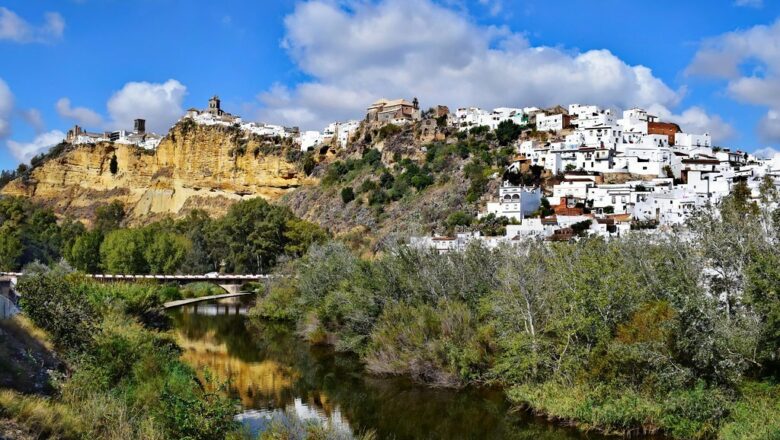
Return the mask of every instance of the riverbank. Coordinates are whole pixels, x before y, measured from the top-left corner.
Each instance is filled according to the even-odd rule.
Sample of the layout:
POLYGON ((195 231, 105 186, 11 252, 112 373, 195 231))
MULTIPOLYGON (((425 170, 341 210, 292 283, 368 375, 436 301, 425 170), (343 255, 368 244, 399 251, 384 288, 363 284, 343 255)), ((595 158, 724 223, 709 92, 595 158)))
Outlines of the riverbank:
POLYGON ((23 394, 7 390, 0 391, 0 417, 10 429, 38 438, 83 439, 110 439, 215 438, 244 439, 240 426, 233 420, 239 409, 236 403, 218 392, 209 392, 190 367, 180 360, 180 349, 170 335, 140 324, 156 313, 160 304, 173 295, 170 287, 155 285, 101 285, 59 266, 48 268, 31 265, 19 281, 18 290, 23 293, 21 305, 24 315, 32 323, 24 328, 32 335, 44 335, 38 339, 50 341, 54 350, 68 365, 68 370, 53 380, 55 392, 50 396, 23 394))
POLYGON ((763 238, 750 244, 743 288, 751 308, 727 308, 709 292, 719 286, 703 278, 706 252, 715 252, 711 246, 724 237, 716 223, 735 220, 733 237, 754 240, 748 231, 739 230, 734 216, 704 219, 695 241, 682 243, 674 237, 633 235, 619 240, 584 239, 576 243, 548 244, 528 242, 519 249, 470 246, 465 252, 442 255, 408 247, 394 248, 374 260, 362 260, 339 242, 317 247, 282 270, 290 276, 278 279, 267 294, 260 296, 252 316, 294 322, 300 335, 311 344, 330 344, 338 351, 356 353, 368 371, 384 375, 403 375, 428 386, 461 388, 470 384, 494 383, 503 387, 515 405, 584 431, 623 435, 659 434, 675 438, 735 438, 762 419, 767 420, 752 439, 780 434, 776 407, 780 401, 772 378, 778 373, 773 360, 777 347, 769 335, 773 325, 767 314, 779 304, 776 296, 765 297, 780 281, 772 270, 780 260, 780 251, 763 238), (755 389, 762 389, 762 405, 755 405, 755 389))
POLYGON ((473 438, 567 440, 599 439, 598 435, 580 433, 574 429, 559 427, 529 413, 513 411, 502 391, 493 387, 467 386, 457 389, 425 386, 404 376, 380 376, 368 373, 357 355, 335 351, 331 346, 310 344, 299 337, 294 325, 247 317, 246 306, 231 301, 187 307, 169 312, 177 342, 183 351, 182 359, 197 371, 205 371, 229 383, 228 394, 238 400, 245 410, 238 418, 254 432, 263 431, 274 418, 286 419, 291 416, 320 427, 333 428, 341 434, 349 432, 356 437, 407 440, 423 438, 434 439, 473 438))

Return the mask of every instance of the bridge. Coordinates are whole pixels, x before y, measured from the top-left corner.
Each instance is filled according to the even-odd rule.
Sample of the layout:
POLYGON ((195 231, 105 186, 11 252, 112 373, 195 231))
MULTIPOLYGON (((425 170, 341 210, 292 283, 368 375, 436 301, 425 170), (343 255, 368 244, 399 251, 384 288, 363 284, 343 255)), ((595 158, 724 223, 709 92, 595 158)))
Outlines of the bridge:
POLYGON ((253 292, 241 292, 237 293, 230 293, 226 294, 205 296, 196 298, 191 298, 179 300, 171 301, 164 303, 163 306, 165 308, 173 308, 205 301, 226 299, 229 298, 239 297, 253 294, 253 292))
MULTIPOLYGON (((225 290, 229 294, 235 294, 240 293, 240 287, 244 284, 250 282, 262 282, 267 285, 268 281, 272 278, 270 275, 244 275, 222 274, 213 273, 202 275, 150 275, 128 274, 86 274, 86 276, 100 282, 133 282, 150 280, 168 283, 185 284, 199 282, 207 282, 217 285, 225 290)), ((10 298, 19 277, 23 275, 22 273, 0 272, 0 296, 4 296, 10 298)))

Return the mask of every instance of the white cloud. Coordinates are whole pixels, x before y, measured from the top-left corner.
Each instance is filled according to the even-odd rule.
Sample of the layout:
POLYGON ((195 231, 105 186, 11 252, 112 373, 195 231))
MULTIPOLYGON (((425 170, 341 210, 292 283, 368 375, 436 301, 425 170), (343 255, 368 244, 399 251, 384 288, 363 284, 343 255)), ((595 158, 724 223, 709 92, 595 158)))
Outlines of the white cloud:
POLYGON ((496 16, 503 11, 503 0, 479 0, 479 3, 488 9, 489 13, 493 16, 496 16))
POLYGON ((780 142, 780 20, 771 25, 758 25, 746 30, 730 32, 709 40, 705 41, 687 70, 689 74, 712 76, 728 80, 727 90, 730 96, 741 102, 767 107, 767 112, 758 124, 757 129, 760 137, 767 142, 780 142), (747 66, 753 67, 750 71, 745 71, 747 66))
POLYGON ((10 89, 3 79, 0 77, 0 139, 7 137, 11 131, 10 117, 14 106, 14 97, 10 89))
POLYGON ((66 134, 58 130, 48 132, 37 135, 31 142, 26 143, 9 140, 7 143, 9 149, 13 156, 21 162, 29 162, 32 158, 38 154, 46 151, 63 140, 66 134))
POLYGON ((718 115, 709 115, 703 108, 696 106, 688 108, 679 114, 675 114, 663 106, 655 105, 648 108, 651 112, 658 116, 663 120, 677 123, 685 132, 698 134, 709 133, 715 143, 727 141, 735 135, 735 129, 718 115))
POLYGON ((298 4, 293 13, 285 18, 286 35, 282 44, 299 68, 313 79, 289 88, 276 86, 258 96, 264 107, 259 116, 268 121, 319 129, 330 120, 361 117, 366 106, 379 97, 419 97, 423 107, 439 104, 452 106, 475 105, 486 107, 535 105, 542 106, 580 102, 623 108, 658 104, 668 108, 677 106, 683 92, 673 90, 644 66, 627 64, 607 50, 573 51, 558 47, 533 47, 523 35, 504 28, 479 25, 464 14, 428 0, 383 0, 377 3, 351 2, 348 9, 342 3, 315 0, 298 4))
POLYGON ((55 41, 61 39, 65 28, 65 22, 63 18, 59 13, 53 12, 49 12, 44 15, 45 22, 37 27, 29 23, 10 10, 4 7, 0 7, 0 40, 9 40, 20 43, 45 43, 55 41))
POLYGON ((763 5, 763 0, 735 0, 734 4, 737 6, 746 7, 761 8, 763 5))
POLYGON ((754 151, 754 153, 753 153, 756 157, 766 159, 770 159, 774 158, 777 154, 780 154, 780 151, 779 151, 772 147, 765 147, 754 151))
POLYGON ((128 82, 109 98, 106 105, 108 116, 103 118, 98 112, 86 107, 72 107, 69 98, 62 98, 55 103, 58 114, 72 120, 88 129, 102 128, 108 130, 129 129, 133 127, 133 120, 139 118, 146 119, 147 130, 165 134, 172 124, 183 115, 182 103, 187 91, 186 87, 177 80, 171 79, 163 83, 137 82, 128 82))
POLYGON ((85 107, 71 107, 71 101, 67 98, 62 98, 57 101, 55 106, 59 115, 65 118, 74 120, 76 123, 89 128, 98 126, 102 124, 102 117, 97 112, 85 107))
POLYGON ((127 83, 108 100, 107 105, 108 112, 111 118, 110 127, 116 129, 125 129, 132 128, 134 119, 139 118, 146 119, 147 130, 163 133, 167 132, 171 125, 183 115, 182 103, 187 91, 186 87, 177 80, 170 79, 164 83, 132 82, 127 83))
POLYGON ((36 133, 40 133, 44 131, 45 125, 40 111, 34 108, 30 108, 32 109, 23 110, 20 112, 23 119, 31 126, 32 126, 36 133))

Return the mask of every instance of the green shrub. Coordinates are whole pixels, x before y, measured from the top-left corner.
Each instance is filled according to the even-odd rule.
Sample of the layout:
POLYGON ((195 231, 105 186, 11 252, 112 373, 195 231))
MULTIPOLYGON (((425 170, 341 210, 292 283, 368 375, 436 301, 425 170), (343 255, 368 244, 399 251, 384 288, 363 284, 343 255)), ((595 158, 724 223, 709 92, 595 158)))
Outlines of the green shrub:
POLYGON ((353 187, 346 187, 341 190, 341 198, 343 203, 346 204, 354 200, 355 198, 355 194, 352 188, 353 187))
POLYGON ((267 296, 259 296, 255 305, 250 311, 250 315, 266 319, 284 321, 294 321, 300 318, 302 313, 300 294, 296 284, 291 280, 285 279, 274 283, 267 296))
POLYGON ((371 334, 371 342, 366 356, 367 366, 371 371, 379 373, 408 374, 416 379, 429 384, 450 386, 464 383, 478 375, 486 359, 486 347, 479 334, 475 317, 464 303, 445 301, 436 306, 422 305, 413 306, 400 303, 387 306, 377 322, 371 334))
POLYGON ((77 349, 87 346, 90 342, 99 319, 98 312, 91 302, 83 289, 78 288, 78 275, 70 273, 65 267, 56 266, 51 269, 33 263, 25 268, 25 275, 19 279, 17 290, 21 293, 20 305, 26 315, 38 326, 50 334, 57 346, 77 349))

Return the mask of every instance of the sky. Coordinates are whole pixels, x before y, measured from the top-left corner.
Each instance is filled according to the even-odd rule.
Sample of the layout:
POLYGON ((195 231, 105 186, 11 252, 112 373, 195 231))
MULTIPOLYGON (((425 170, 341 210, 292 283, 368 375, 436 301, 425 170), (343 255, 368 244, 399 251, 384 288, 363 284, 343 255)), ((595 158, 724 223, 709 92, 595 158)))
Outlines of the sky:
POLYGON ((692 133, 711 133, 715 144, 768 155, 780 149, 780 0, 637 1, 629 0, 470 0, 223 0, 218 2, 194 0, 0 0, 0 169, 11 169, 58 143, 75 123, 93 131, 131 129, 134 118, 146 118, 148 130, 164 133, 189 107, 204 108, 210 95, 219 95, 225 110, 249 120, 320 130, 331 121, 363 118, 366 106, 379 98, 418 97, 422 106, 539 107, 577 103, 624 109, 640 106, 692 133))

